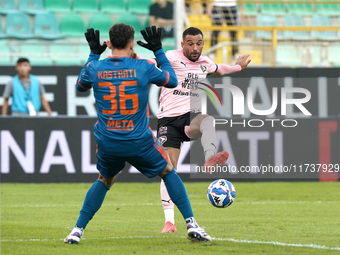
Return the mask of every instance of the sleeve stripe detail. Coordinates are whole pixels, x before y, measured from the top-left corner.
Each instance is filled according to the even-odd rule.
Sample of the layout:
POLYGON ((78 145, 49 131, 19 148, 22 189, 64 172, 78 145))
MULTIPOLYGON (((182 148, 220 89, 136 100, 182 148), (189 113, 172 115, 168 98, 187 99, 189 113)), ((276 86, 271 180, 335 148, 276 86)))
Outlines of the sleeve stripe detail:
POLYGON ((214 73, 216 73, 218 69, 218 65, 216 64, 215 63, 216 68, 214 73))
POLYGON ((169 75, 168 71, 166 71, 167 77, 166 81, 160 86, 164 86, 168 83, 169 79, 169 75))
POLYGON ((80 80, 79 78, 78 83, 80 86, 81 87, 86 90, 90 89, 91 88, 87 88, 81 85, 80 80))

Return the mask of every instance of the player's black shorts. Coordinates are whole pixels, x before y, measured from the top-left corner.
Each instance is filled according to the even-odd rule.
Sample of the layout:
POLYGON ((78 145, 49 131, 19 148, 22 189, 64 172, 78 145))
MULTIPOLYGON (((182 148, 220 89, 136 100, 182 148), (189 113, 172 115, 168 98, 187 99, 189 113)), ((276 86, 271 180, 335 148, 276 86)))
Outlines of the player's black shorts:
POLYGON ((181 149, 180 148, 183 141, 190 141, 190 139, 185 133, 185 127, 190 125, 192 119, 196 117, 201 112, 189 112, 182 115, 173 117, 165 117, 158 119, 157 136, 160 142, 162 143, 163 147, 169 147, 181 149))

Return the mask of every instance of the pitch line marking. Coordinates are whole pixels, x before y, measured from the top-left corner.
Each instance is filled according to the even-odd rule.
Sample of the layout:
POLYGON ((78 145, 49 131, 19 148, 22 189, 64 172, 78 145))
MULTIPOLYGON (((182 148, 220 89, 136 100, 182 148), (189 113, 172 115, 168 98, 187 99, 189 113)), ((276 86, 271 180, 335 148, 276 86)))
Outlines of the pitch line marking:
MULTIPOLYGON (((265 244, 277 246, 285 246, 289 247, 308 248, 316 249, 331 250, 339 250, 340 252, 340 247, 336 246, 335 247, 331 247, 323 245, 309 244, 299 244, 285 243, 274 241, 269 241, 251 240, 247 240, 228 238, 217 238, 213 237, 212 239, 218 241, 225 241, 237 243, 260 244, 265 244)), ((117 239, 132 239, 137 238, 141 239, 154 238, 167 238, 167 239, 171 238, 175 239, 179 238, 183 239, 188 237, 182 236, 178 237, 160 236, 126 236, 124 237, 110 237, 86 238, 82 238, 82 240, 90 240, 117 239)), ((15 240, 0 240, 0 242, 39 242, 58 241, 62 241, 65 239, 17 239, 15 240)))
MULTIPOLYGON (((262 205, 269 204, 332 204, 339 203, 339 201, 262 201, 264 202, 259 201, 257 202, 237 202, 237 204, 244 205, 262 205)), ((102 205, 103 207, 108 206, 106 207, 115 206, 158 206, 161 204, 159 203, 122 203, 118 204, 104 204, 102 205)), ((58 207, 61 205, 59 204, 57 205, 2 205, 1 208, 18 207, 58 207)), ((190 203, 193 205, 205 205, 210 203, 190 203)), ((78 204, 80 205, 70 205, 68 206, 77 207, 81 207, 82 205, 78 204)))
POLYGON ((274 241, 270 241, 250 240, 243 240, 228 238, 212 238, 213 240, 222 241, 226 241, 238 243, 242 243, 259 244, 269 244, 279 246, 299 247, 304 248, 322 249, 329 250, 339 250, 340 252, 340 247, 336 246, 337 247, 329 247, 324 245, 308 244, 297 244, 285 243, 274 241))

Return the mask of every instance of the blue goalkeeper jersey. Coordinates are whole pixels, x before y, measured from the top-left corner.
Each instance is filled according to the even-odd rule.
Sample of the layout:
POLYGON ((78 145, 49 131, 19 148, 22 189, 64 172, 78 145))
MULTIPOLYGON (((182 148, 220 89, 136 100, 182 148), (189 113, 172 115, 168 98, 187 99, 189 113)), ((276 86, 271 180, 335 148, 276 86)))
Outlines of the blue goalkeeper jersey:
POLYGON ((138 139, 142 137, 149 126, 147 105, 148 101, 149 83, 153 83, 159 86, 164 86, 169 88, 173 88, 177 86, 177 78, 173 70, 162 49, 155 53, 158 62, 162 69, 157 68, 152 62, 144 59, 137 60, 126 57, 109 57, 103 60, 98 60, 100 55, 91 53, 77 80, 77 90, 84 91, 93 88, 94 95, 97 107, 98 123, 94 126, 97 132, 107 137, 118 140, 123 140, 138 139))

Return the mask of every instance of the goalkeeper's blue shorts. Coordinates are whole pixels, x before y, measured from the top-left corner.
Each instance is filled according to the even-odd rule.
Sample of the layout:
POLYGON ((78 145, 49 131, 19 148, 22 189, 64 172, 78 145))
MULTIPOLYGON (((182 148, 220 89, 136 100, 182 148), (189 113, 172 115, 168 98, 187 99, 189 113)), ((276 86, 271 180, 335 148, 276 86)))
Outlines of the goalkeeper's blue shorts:
POLYGON ((143 136, 139 139, 127 140, 128 141, 112 139, 102 136, 95 131, 97 146, 96 154, 97 156, 97 170, 106 178, 111 178, 120 172, 125 166, 125 161, 137 168, 141 173, 150 178, 153 178, 162 172, 168 164, 167 154, 162 145, 149 128, 143 136))

